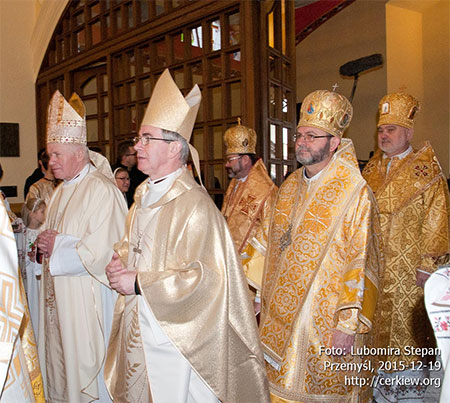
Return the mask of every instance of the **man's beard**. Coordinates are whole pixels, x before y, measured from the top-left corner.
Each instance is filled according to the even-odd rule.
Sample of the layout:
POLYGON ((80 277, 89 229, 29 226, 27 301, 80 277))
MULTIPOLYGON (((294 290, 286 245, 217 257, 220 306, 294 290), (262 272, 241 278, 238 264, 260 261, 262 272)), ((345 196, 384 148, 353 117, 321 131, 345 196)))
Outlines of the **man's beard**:
POLYGON ((330 148, 330 138, 328 138, 327 141, 322 148, 317 151, 313 151, 304 148, 302 149, 299 147, 296 151, 296 158, 298 162, 304 166, 314 165, 321 162, 329 156, 330 148), (305 154, 301 155, 300 151, 302 151, 305 150, 310 154, 305 154))
POLYGON ((230 179, 235 178, 240 171, 241 173, 242 168, 240 159, 238 162, 238 166, 236 170, 233 170, 231 167, 227 168, 226 168, 229 180, 230 179))

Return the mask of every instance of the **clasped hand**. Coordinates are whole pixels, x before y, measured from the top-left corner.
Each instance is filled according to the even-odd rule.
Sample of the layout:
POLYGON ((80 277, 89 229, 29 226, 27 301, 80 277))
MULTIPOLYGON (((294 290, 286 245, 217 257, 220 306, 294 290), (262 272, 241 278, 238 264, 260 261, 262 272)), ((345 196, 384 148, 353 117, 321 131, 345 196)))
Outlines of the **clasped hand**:
POLYGON ((38 235, 36 243, 37 243, 37 246, 44 257, 48 258, 52 255, 56 236, 59 234, 57 231, 48 229, 42 232, 38 235))
POLYGON ((135 295, 135 290, 134 286, 136 279, 137 272, 133 270, 129 270, 124 267, 122 263, 118 254, 114 253, 110 262, 105 269, 106 275, 109 281, 110 287, 119 293, 125 295, 135 295))

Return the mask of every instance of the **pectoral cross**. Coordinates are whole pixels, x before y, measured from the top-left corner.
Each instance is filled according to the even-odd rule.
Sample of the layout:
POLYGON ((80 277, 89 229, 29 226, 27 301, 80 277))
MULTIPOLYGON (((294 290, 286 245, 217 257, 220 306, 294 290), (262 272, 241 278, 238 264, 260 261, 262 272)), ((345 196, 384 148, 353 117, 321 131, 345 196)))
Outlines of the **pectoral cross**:
POLYGON ((282 252, 290 245, 292 241, 291 238, 292 224, 289 224, 289 226, 286 232, 281 236, 280 243, 280 248, 282 252))
POLYGON ((337 83, 335 83, 332 87, 334 93, 338 87, 339 87, 337 83))

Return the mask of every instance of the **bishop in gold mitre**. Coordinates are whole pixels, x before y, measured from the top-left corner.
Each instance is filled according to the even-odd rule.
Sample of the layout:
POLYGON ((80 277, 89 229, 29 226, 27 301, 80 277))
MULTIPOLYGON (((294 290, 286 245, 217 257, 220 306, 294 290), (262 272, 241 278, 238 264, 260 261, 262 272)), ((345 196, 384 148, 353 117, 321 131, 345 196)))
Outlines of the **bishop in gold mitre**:
POLYGON ((378 292, 378 276, 382 263, 379 245, 379 226, 373 194, 360 173, 352 141, 341 137, 352 119, 353 109, 349 101, 341 94, 318 89, 304 99, 296 132, 295 149, 297 159, 303 166, 291 174, 281 186, 277 197, 271 222, 263 281, 260 335, 265 355, 272 402, 354 402, 363 397, 364 390, 346 381, 346 377, 364 376, 364 372, 358 372, 355 365, 361 362, 361 357, 351 355, 351 350, 365 343, 365 335, 371 330, 378 292), (337 364, 346 366, 336 371, 337 364))
POLYGON ((231 180, 227 189, 222 207, 222 213, 226 219, 237 251, 241 258, 244 269, 252 296, 255 302, 255 314, 260 312, 260 295, 267 243, 268 226, 270 221, 270 216, 276 195, 278 189, 269 176, 263 161, 256 156, 256 146, 257 136, 255 131, 241 124, 239 119, 238 125, 230 127, 224 134, 224 141, 226 149, 225 166, 231 180))
MULTIPOLYGON (((450 249, 449 198, 447 183, 431 144, 427 142, 419 149, 415 149, 410 145, 414 131, 414 122, 420 107, 416 98, 406 93, 392 93, 383 97, 379 104, 378 139, 378 149, 365 167, 363 175, 373 190, 378 203, 385 251, 386 267, 383 278, 384 286, 380 294, 374 331, 376 347, 381 351, 387 347, 392 348, 378 357, 380 363, 389 362, 389 366, 380 365, 380 377, 386 378, 399 376, 410 379, 415 378, 420 382, 429 375, 423 370, 424 358, 416 352, 434 346, 432 331, 427 318, 424 303, 423 285, 430 274, 435 271, 440 261, 444 262, 450 249)), ((426 387, 417 388, 411 385, 398 385, 386 379, 383 389, 375 388, 374 397, 379 401, 405 399, 423 399, 426 387)))
POLYGON ((39 356, 43 373, 48 401, 71 402, 110 401, 103 377, 103 367, 106 354, 106 344, 110 332, 113 308, 117 294, 110 289, 105 273, 105 267, 113 253, 113 244, 119 240, 123 230, 127 209, 123 196, 116 186, 109 163, 105 157, 89 150, 86 145, 87 137, 84 103, 76 93, 68 101, 57 90, 52 97, 48 109, 47 132, 47 152, 49 156, 49 165, 57 179, 63 180, 53 193, 47 209, 45 221, 41 228, 43 232, 37 238, 38 249, 43 255, 40 296, 39 345, 39 356))
POLYGON ((141 402, 269 402, 267 379, 252 306, 248 297, 247 283, 226 222, 203 187, 196 182, 185 165, 190 151, 198 173, 198 153, 189 143, 202 96, 197 85, 184 97, 171 77, 169 70, 165 70, 157 81, 135 142, 139 169, 150 177, 136 189, 135 203, 130 209, 123 239, 115 248, 117 252, 106 269, 111 287, 121 294, 116 305, 105 371, 109 391, 114 401, 141 402))

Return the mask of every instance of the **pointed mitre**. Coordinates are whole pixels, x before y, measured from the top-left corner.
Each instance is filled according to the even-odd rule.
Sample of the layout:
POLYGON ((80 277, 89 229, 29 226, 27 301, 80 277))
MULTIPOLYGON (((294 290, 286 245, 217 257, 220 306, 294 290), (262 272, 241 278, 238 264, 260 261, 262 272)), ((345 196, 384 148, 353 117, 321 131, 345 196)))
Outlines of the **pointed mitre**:
POLYGON ((179 133, 189 143, 201 100, 201 91, 196 84, 185 98, 172 78, 167 68, 159 78, 155 86, 141 125, 148 125, 179 133))
POLYGON ((47 124, 47 143, 82 144, 86 145, 87 141, 86 136, 86 130, 85 107, 80 97, 75 93, 73 93, 68 103, 63 95, 57 89, 51 99, 48 107, 47 124))

